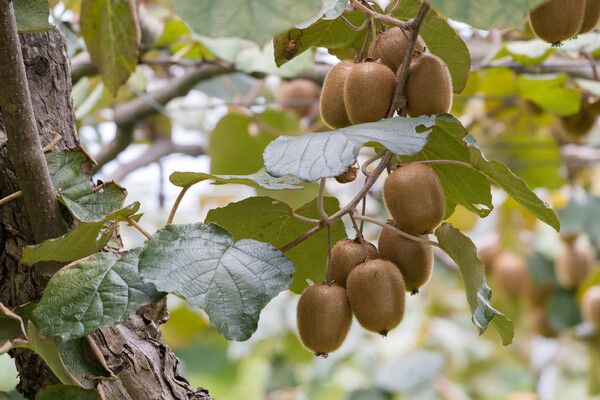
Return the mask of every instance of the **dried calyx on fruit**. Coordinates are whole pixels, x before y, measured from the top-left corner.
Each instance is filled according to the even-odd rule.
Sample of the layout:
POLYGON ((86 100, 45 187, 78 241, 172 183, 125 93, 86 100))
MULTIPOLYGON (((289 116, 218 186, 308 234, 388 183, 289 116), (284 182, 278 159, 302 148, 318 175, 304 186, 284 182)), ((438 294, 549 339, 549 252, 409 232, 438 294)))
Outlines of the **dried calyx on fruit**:
MULTIPOLYGON (((384 228, 381 232, 378 241, 379 254, 381 258, 393 262, 399 269, 404 279, 407 291, 413 294, 417 294, 420 288, 428 282, 431 277, 433 270, 433 249, 431 245, 419 242, 406 238, 399 234, 389 229, 384 228)), ((427 239, 427 235, 422 235, 421 239, 427 239)), ((393 223, 388 224, 395 227, 393 223)))
MULTIPOLYGON (((406 32, 404 32, 400 27, 393 27, 382 34, 378 36, 374 44, 373 55, 373 59, 377 60, 381 60, 382 63, 387 66, 395 73, 403 61, 409 46, 409 39, 406 32)), ((420 35, 417 39, 415 47, 415 51, 419 53, 425 52, 426 46, 420 35)))
POLYGON ((359 323, 367 330, 386 336, 388 331, 398 326, 404 316, 406 299, 404 279, 396 266, 388 261, 378 259, 368 261, 354 268, 347 279, 347 293, 351 308, 359 323))
POLYGON ((335 284, 324 283, 310 286, 302 292, 297 307, 297 326, 300 339, 304 346, 312 351, 318 356, 326 357, 331 352, 338 349, 343 343, 351 326, 352 318, 352 313, 345 289, 335 284))
MULTIPOLYGON (((339 285, 345 288, 348 276, 353 269, 358 265, 363 263, 367 260, 367 256, 364 251, 359 239, 357 238, 353 240, 347 238, 339 242, 331 249, 329 277, 330 281, 339 285)), ((367 250, 369 259, 374 259, 378 258, 378 252, 376 247, 369 242, 365 242, 365 246, 367 250)))
POLYGON ((435 172, 426 165, 418 163, 412 163, 399 167, 390 174, 384 182, 383 193, 386 206, 399 229, 403 231, 417 236, 432 232, 440 223, 444 217, 445 207, 445 201, 441 184, 435 172))
POLYGON ((551 0, 540 5, 529 13, 529 18, 531 27, 536 36, 545 41, 558 46, 561 42, 576 36, 580 31, 584 17, 584 11, 586 7, 585 0, 551 0))
POLYGON ((334 177, 338 183, 342 183, 343 184, 352 182, 356 179, 357 175, 358 167, 354 165, 351 165, 346 171, 341 174, 334 177))

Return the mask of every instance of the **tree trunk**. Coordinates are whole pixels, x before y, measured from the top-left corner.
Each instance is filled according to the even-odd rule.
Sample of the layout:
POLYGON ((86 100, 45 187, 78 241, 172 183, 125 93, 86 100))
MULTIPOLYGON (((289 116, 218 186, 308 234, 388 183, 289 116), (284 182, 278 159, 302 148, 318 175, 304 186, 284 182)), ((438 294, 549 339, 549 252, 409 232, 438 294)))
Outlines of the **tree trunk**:
MULTIPOLYGON (((164 300, 156 304, 146 306, 134 313, 123 323, 114 327, 99 329, 90 335, 97 348, 95 353, 119 380, 102 380, 98 384, 106 399, 212 399, 204 388, 193 389, 185 379, 179 376, 177 370, 179 362, 169 347, 163 344, 159 325, 169 318, 164 300)), ((58 133, 64 137, 55 147, 54 151, 75 148, 78 144, 71 94, 71 76, 65 41, 57 29, 48 32, 20 35, 22 50, 38 131, 44 146, 53 139, 50 130, 58 133)), ((45 268, 38 266, 28 267, 19 263, 23 246, 35 243, 32 231, 26 216, 22 197, 0 206, 0 301, 8 307, 12 307, 39 300, 51 274, 57 267, 45 268)), ((25 349, 14 349, 9 353, 14 357, 20 378, 17 388, 26 398, 33 399, 38 391, 47 385, 59 382, 38 355, 25 349)), ((0 114, 0 199, 20 190, 14 170, 8 158, 7 141, 3 120, 0 114)))

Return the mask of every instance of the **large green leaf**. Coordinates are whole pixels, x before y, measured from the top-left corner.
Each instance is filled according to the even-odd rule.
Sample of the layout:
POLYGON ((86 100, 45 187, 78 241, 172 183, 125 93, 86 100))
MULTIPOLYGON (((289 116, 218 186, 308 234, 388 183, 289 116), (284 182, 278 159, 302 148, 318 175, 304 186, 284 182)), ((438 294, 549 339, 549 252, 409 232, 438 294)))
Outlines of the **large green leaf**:
POLYGON ((103 81, 108 89, 115 95, 120 86, 125 83, 136 68, 138 57, 139 32, 137 27, 136 2, 129 0, 82 0, 80 17, 81 33, 85 41, 93 63, 101 72, 103 81))
POLYGON ((103 220, 96 222, 80 222, 75 229, 58 238, 47 240, 40 244, 24 247, 21 263, 27 265, 32 265, 38 262, 45 261, 58 261, 67 262, 77 260, 88 256, 99 251, 106 246, 118 225, 118 221, 124 221, 139 210, 140 204, 138 201, 129 206, 107 215, 103 220))
POLYGON ((304 187, 303 183, 297 178, 290 175, 280 177, 276 177, 269 175, 263 167, 258 172, 247 175, 215 175, 203 173, 189 172, 173 172, 169 178, 172 183, 177 186, 184 187, 207 180, 214 180, 213 184, 242 184, 256 188, 260 187, 271 190, 294 189, 300 189, 304 187))
POLYGON ((430 0, 432 6, 448 17, 468 24, 474 27, 482 29, 499 28, 521 28, 528 12, 535 7, 546 0, 488 0, 484 1, 478 0, 430 0))
MULTIPOLYGON (((225 207, 214 209, 209 211, 205 222, 214 222, 228 229, 236 240, 247 238, 263 241, 280 248, 288 244, 314 226, 309 223, 297 219, 292 216, 292 209, 286 204, 268 197, 252 197, 236 203, 231 203, 225 207)), ((290 290, 300 294, 307 286, 307 278, 316 283, 324 281, 325 276, 328 251, 327 236, 326 229, 322 231, 304 241, 285 253, 296 266, 296 270, 290 290)), ((317 219, 321 218, 318 212, 315 199, 296 210, 295 213, 309 218, 317 219)), ((345 238, 346 234, 342 221, 338 221, 331 226, 332 244, 345 238)), ((324 197, 324 208, 328 215, 332 215, 339 210, 339 203, 336 198, 324 197)))
POLYGON ((270 1, 266 0, 174 0, 174 7, 179 16, 198 34, 213 37, 238 37, 251 40, 261 44, 267 41, 270 37, 283 31, 297 24, 308 20, 319 13, 321 6, 321 0, 307 0, 303 1, 285 0, 270 1))
POLYGON ((60 337, 64 340, 85 336, 100 327, 115 325, 127 318, 129 314, 141 306, 158 300, 163 294, 159 292, 151 285, 143 283, 138 274, 138 259, 143 248, 135 248, 123 254, 119 259, 112 253, 97 253, 85 259, 67 266, 58 272, 51 278, 37 307, 33 313, 33 320, 44 335, 54 337, 60 337))
POLYGON ((229 232, 215 224, 205 225, 200 223, 188 225, 169 225, 157 231, 146 243, 145 249, 140 258, 140 272, 146 282, 152 282, 159 290, 170 292, 185 298, 190 305, 204 308, 212 321, 226 338, 236 340, 247 340, 256 329, 260 312, 273 297, 290 286, 295 265, 281 252, 269 244, 248 239, 244 239, 236 242, 229 232))
POLYGON ((39 392, 36 397, 37 400, 71 400, 75 399, 80 400, 102 400, 101 396, 94 390, 89 390, 75 386, 63 385, 49 385, 39 392))
POLYGON ((125 190, 112 182, 105 183, 100 191, 95 188, 89 175, 85 174, 82 169, 82 164, 89 162, 87 156, 79 152, 65 151, 61 152, 46 152, 46 159, 54 188, 59 194, 59 198, 67 207, 77 220, 87 222, 97 222, 103 220, 105 216, 120 209, 125 199, 125 190))
POLYGON ((551 295, 546 306, 549 326, 556 332, 560 332, 581 323, 582 319, 581 311, 576 298, 576 292, 571 290, 558 290, 551 295))
POLYGON ((55 27, 49 23, 49 5, 47 0, 13 0, 14 10, 18 31, 22 33, 31 33, 50 30, 55 27))
POLYGON ((20 316, 14 313, 0 302, 0 355, 5 353, 14 346, 19 345, 25 345, 28 341, 23 322, 20 316))
POLYGON ((306 181, 315 181, 323 177, 329 177, 338 175, 346 171, 355 161, 361 147, 367 143, 379 143, 399 155, 414 155, 420 151, 427 142, 430 128, 434 125, 435 118, 423 116, 416 118, 406 118, 398 117, 365 124, 356 125, 334 131, 308 134, 297 137, 281 136, 266 147, 263 156, 266 171, 275 176, 294 175, 306 181), (417 128, 424 125, 424 132, 417 132, 417 128))
MULTIPOLYGON (((425 41, 428 51, 441 58, 448 67, 452 79, 453 91, 458 94, 464 89, 469 75, 471 62, 469 50, 464 42, 454 29, 449 25, 447 21, 439 16, 434 10, 430 10, 425 19, 420 29, 419 33, 425 41)), ((393 14, 398 18, 403 20, 407 20, 416 16, 421 4, 420 0, 402 0, 401 4, 393 14)), ((396 2, 391 2, 388 8, 392 6, 396 2)))
POLYGON ((484 264, 477 258, 477 250, 472 241, 449 223, 444 223, 436 229, 435 234, 441 247, 457 264, 465 285, 467 300, 473 313, 473 321, 483 334, 490 322, 500 336, 503 344, 507 345, 511 343, 514 335, 514 327, 512 321, 491 306, 490 302, 492 291, 486 284, 484 264))
POLYGON ((569 81, 566 74, 555 74, 531 75, 521 74, 518 78, 517 84, 522 97, 534 102, 549 112, 559 115, 564 116, 575 114, 579 111, 581 102, 581 95, 579 91, 565 88, 565 84, 569 81))

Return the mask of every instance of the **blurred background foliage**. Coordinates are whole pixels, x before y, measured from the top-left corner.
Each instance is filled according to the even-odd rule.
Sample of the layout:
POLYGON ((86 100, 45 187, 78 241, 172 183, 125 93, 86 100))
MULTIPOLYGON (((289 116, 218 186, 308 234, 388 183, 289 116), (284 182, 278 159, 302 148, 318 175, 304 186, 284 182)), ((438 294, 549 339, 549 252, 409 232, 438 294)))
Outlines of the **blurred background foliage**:
MULTIPOLYGON (((483 220, 459 205, 448 221, 468 235, 478 247, 496 307, 515 322, 515 339, 510 346, 502 347, 496 333, 489 329, 479 338, 464 296, 463 284, 455 265, 445 254, 437 252, 433 277, 417 296, 410 296, 405 321, 385 338, 354 327, 344 345, 326 359, 316 358, 298 341, 295 323, 296 294, 283 292, 263 310, 257 332, 247 342, 229 342, 221 336, 202 311, 192 309, 176 297, 169 296, 170 320, 162 327, 164 338, 180 358, 182 373, 194 386, 205 386, 216 399, 465 400, 600 399, 600 333, 582 319, 581 299, 588 288, 600 283, 597 261, 600 248, 600 149, 598 59, 600 55, 600 33, 591 31, 556 48, 535 38, 522 19, 519 29, 499 28, 483 31, 450 19, 471 53, 471 71, 463 92, 455 95, 452 112, 476 139, 487 158, 502 161, 558 212, 562 228, 560 235, 535 219, 502 191, 493 189, 494 211, 483 220), (573 279, 559 269, 578 256, 588 268, 573 279)), ((329 129, 318 118, 318 96, 323 77, 338 57, 351 58, 364 39, 364 32, 342 38, 337 32, 348 28, 343 24, 323 21, 336 39, 306 35, 295 28, 263 46, 241 38, 212 38, 192 31, 174 12, 185 8, 186 1, 142 0, 137 7, 142 33, 137 65, 124 86, 111 87, 93 65, 81 31, 81 0, 51 1, 51 20, 66 37, 73 70, 73 99, 81 141, 99 163, 95 176, 105 181, 115 179, 127 188, 130 201, 141 200, 145 228, 152 231, 161 227, 179 190, 167 181, 173 171, 192 171, 216 174, 250 174, 262 168, 262 151, 278 135, 297 135, 329 129), (332 48, 300 47, 297 57, 277 68, 273 54, 295 40, 332 48), (126 114, 139 103, 149 106, 148 111, 126 114), (177 91, 162 99, 152 96, 170 89, 177 91)), ((275 197, 296 209, 314 199, 319 188, 311 184, 301 191, 270 192, 237 185, 211 185, 206 182, 194 186, 182 203, 174 223, 202 222, 210 210, 254 195, 275 197)), ((14 389, 17 373, 6 354, 0 358, 0 389, 19 399, 14 389)), ((362 185, 361 179, 343 186, 331 179, 326 189, 344 205, 362 185)), ((387 217, 378 182, 368 197, 366 213, 383 221, 387 217)), ((133 247, 145 240, 139 233, 124 227, 122 233, 126 246, 133 247)), ((375 242, 380 228, 366 224, 365 237, 375 242)), ((464 15, 465 21, 478 25, 486 16, 464 15)), ((358 161, 362 163, 374 153, 365 148, 358 161)), ((453 2, 440 12, 451 10, 453 2)))

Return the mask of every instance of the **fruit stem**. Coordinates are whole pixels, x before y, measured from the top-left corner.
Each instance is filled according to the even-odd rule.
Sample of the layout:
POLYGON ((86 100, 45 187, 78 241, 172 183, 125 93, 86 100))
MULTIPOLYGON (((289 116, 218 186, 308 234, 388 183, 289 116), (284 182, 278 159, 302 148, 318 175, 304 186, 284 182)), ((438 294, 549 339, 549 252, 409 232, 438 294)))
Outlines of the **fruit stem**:
POLYGON ((284 253, 318 232, 325 227, 332 224, 343 216, 354 210, 360 201, 364 199, 364 198, 383 171, 389 164, 393 154, 390 150, 385 150, 383 158, 374 171, 370 173, 361 189, 349 203, 330 217, 327 223, 321 223, 315 227, 304 233, 304 234, 280 249, 284 253))
POLYGON ((439 244, 436 242, 425 239, 412 235, 390 225, 386 223, 370 217, 359 215, 355 215, 354 217, 359 220, 362 220, 376 224, 386 229, 392 230, 394 232, 408 239, 418 242, 422 243, 427 244, 441 248, 439 244))
POLYGON ((331 250, 332 246, 331 235, 331 225, 328 225, 327 228, 328 249, 327 265, 326 270, 325 280, 328 284, 330 282, 330 278, 331 260, 331 250))
MULTIPOLYGON (((364 58, 364 53, 366 49, 367 45, 369 41, 369 37, 371 32, 372 27, 369 23, 368 27, 364 42, 359 55, 359 62, 362 62, 364 58)), ((369 20, 368 19, 364 22, 367 23, 368 23, 369 20)))
POLYGON ((321 221, 319 220, 306 217, 303 216, 292 212, 292 216, 297 219, 302 221, 317 225, 321 223, 321 221))
MULTIPOLYGON (((376 42, 377 35, 377 31, 374 18, 371 18, 371 26, 372 40, 372 44, 376 42)), ((368 56, 371 59, 373 59, 375 47, 375 45, 372 45, 371 47, 370 45, 368 56)))
POLYGON ((400 4, 401 2, 401 0, 396 0, 396 2, 395 4, 388 14, 388 15, 393 16, 394 13, 400 4))
POLYGON ((365 256, 365 260, 369 260, 370 258, 362 232, 362 231, 358 226, 352 212, 350 212, 349 215, 352 222, 354 228, 358 237, 363 251, 365 256))
POLYGON ((326 178, 321 178, 319 189, 319 192, 317 200, 317 207, 323 223, 327 223, 329 220, 329 216, 324 209, 323 203, 326 178))
POLYGON ((364 30, 369 22, 369 19, 366 19, 360 27, 358 27, 354 25, 345 17, 343 15, 340 15, 340 19, 347 25, 352 29, 355 31, 360 31, 364 30))
POLYGON ((379 21, 391 24, 392 25, 397 26, 403 29, 409 29, 411 25, 411 21, 406 22, 396 18, 390 15, 381 14, 375 11, 370 10, 356 0, 352 0, 351 7, 358 10, 367 15, 379 21))
MULTIPOLYGON (((362 201, 362 206, 361 215, 365 215, 366 213, 366 202, 367 196, 365 196, 362 201)), ((360 227, 360 231, 362 234, 364 226, 364 221, 361 221, 360 227)))

